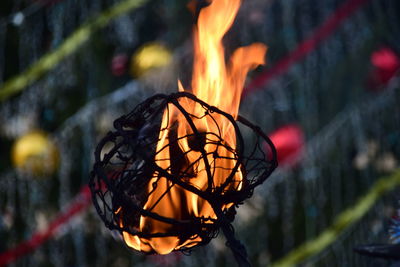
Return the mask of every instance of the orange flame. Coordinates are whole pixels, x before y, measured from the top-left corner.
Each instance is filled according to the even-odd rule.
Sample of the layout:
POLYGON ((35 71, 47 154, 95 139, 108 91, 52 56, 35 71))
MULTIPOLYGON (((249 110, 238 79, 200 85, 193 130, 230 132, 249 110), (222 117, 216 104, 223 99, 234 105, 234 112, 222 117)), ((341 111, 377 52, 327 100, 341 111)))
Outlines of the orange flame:
MULTIPOLYGON (((195 53, 192 83, 192 92, 200 99, 236 117, 238 113, 240 99, 247 72, 258 65, 263 64, 266 51, 265 45, 257 43, 236 50, 226 66, 222 38, 231 26, 240 6, 241 0, 213 0, 210 5, 202 9, 199 15, 197 26, 194 30, 194 43, 195 53)), ((171 173, 171 160, 174 156, 168 148, 170 134, 175 134, 178 139, 179 148, 183 153, 188 164, 196 170, 195 177, 181 177, 186 181, 200 190, 204 191, 209 188, 206 164, 212 164, 214 168, 212 188, 217 187, 225 182, 236 162, 233 153, 222 146, 218 146, 214 135, 207 135, 207 141, 204 145, 204 149, 207 153, 206 159, 202 158, 201 152, 192 149, 190 142, 186 136, 194 133, 184 117, 175 106, 169 105, 163 116, 155 160, 158 166, 171 173), (211 152, 216 152, 220 157, 213 160, 211 152), (175 133, 163 129, 170 128, 173 124, 175 133)), ((155 173, 148 186, 148 192, 152 191, 143 208, 165 217, 183 220, 193 217, 216 218, 215 212, 209 203, 197 195, 174 184, 165 177, 155 173), (156 189, 152 188, 154 183, 158 184, 156 189)), ((155 251, 160 254, 166 254, 183 247, 191 247, 202 239, 198 236, 193 236, 183 240, 176 236, 145 238, 140 238, 123 231, 124 239, 128 246, 140 251, 149 252, 155 251)), ((229 147, 236 148, 236 135, 233 127, 226 118, 217 115, 213 118, 219 121, 217 126, 210 118, 193 119, 196 128, 207 133, 218 133, 229 147)), ((150 233, 166 233, 175 226, 147 217, 141 216, 139 230, 150 233)), ((186 111, 199 117, 204 113, 204 109, 198 104, 189 100, 181 100, 180 104, 186 111)), ((239 168, 232 181, 225 190, 240 190, 242 186, 242 174, 239 168)), ((184 91, 183 85, 178 81, 179 90, 184 91)), ((228 208, 232 204, 222 207, 228 208)))

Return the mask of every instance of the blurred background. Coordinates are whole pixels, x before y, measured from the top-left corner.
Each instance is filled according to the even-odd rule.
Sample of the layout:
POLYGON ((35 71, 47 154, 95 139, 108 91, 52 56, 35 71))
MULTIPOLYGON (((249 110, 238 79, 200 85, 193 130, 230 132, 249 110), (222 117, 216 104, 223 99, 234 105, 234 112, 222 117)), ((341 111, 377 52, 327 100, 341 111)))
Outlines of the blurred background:
MULTIPOLYGON (((254 266, 264 266, 286 258, 293 251, 298 254, 291 264, 309 266, 388 266, 394 262, 364 257, 353 252, 354 247, 363 244, 397 242, 393 236, 400 196, 398 172, 400 157, 400 1, 393 0, 245 0, 233 26, 224 39, 228 54, 236 47, 262 41, 268 46, 267 64, 250 73, 242 99, 240 113, 259 126, 272 140, 278 149, 279 167, 269 179, 255 191, 254 196, 239 208, 234 224, 237 237, 246 245, 250 260, 254 266), (305 241, 315 242, 317 248, 304 252, 305 241), (327 243, 317 239, 328 230, 332 235, 327 243)), ((187 7, 188 0, 1 0, 0 8, 0 265, 23 266, 229 266, 235 263, 222 235, 206 246, 194 249, 190 256, 175 252, 166 256, 146 256, 127 248, 119 236, 106 229, 93 208, 86 186, 93 161, 93 152, 97 143, 112 127, 113 120, 133 109, 136 105, 155 93, 177 92, 177 79, 188 85, 191 77, 192 53, 191 32, 195 19, 187 7)))

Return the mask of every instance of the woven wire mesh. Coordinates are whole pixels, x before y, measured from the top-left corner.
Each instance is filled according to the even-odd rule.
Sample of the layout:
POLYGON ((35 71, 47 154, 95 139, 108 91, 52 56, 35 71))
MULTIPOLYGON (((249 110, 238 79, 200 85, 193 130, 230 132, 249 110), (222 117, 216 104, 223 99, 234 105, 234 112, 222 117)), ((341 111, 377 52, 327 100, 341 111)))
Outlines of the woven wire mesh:
MULTIPOLYGON (((156 95, 139 104, 133 111, 114 121, 115 130, 110 132, 100 141, 95 152, 95 162, 89 183, 97 211, 107 227, 146 240, 153 238, 176 237, 180 241, 175 250, 185 250, 201 244, 207 243, 217 234, 222 222, 233 221, 236 207, 252 194, 255 187, 265 181, 277 165, 275 148, 270 140, 255 126, 245 119, 239 116, 237 121, 230 115, 198 99, 190 93, 182 92, 169 95, 156 95), (245 145, 240 127, 246 135, 254 135, 254 143, 245 145), (213 210, 206 212, 195 212, 207 207, 213 210), (178 134, 186 126, 186 135, 178 134), (157 221, 161 222, 164 227, 155 227, 157 221), (229 138, 227 132, 231 134, 230 142, 225 139, 229 138), (175 211, 165 212, 169 207, 175 211), (208 123, 209 130, 203 128, 208 123), (188 107, 192 111, 185 110, 184 106, 188 107), (140 222, 148 218, 146 223, 140 222), (194 197, 195 201, 189 200, 194 197)), ((143 252, 155 252, 153 247, 144 247, 143 252)))

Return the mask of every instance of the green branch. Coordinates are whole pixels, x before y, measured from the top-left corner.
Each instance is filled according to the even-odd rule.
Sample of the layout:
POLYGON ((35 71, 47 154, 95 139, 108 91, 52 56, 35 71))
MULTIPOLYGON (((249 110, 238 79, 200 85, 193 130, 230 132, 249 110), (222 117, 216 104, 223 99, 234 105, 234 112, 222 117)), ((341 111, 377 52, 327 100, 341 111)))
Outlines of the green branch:
POLYGON ((65 58, 73 53, 82 45, 89 40, 92 34, 96 31, 106 26, 113 19, 123 14, 138 8, 149 0, 125 0, 104 11, 94 18, 86 22, 67 38, 59 47, 43 56, 24 71, 18 75, 6 81, 0 88, 0 103, 13 95, 21 91, 26 87, 30 85, 44 75, 58 64, 65 58))
POLYGON ((337 216, 333 224, 314 239, 303 244, 289 253, 285 257, 270 265, 275 267, 294 266, 303 262, 308 258, 314 256, 324 250, 330 245, 347 229, 353 225, 362 218, 383 195, 389 192, 398 186, 400 186, 400 169, 399 169, 387 177, 380 178, 371 188, 368 192, 357 201, 355 205, 347 209, 337 216))

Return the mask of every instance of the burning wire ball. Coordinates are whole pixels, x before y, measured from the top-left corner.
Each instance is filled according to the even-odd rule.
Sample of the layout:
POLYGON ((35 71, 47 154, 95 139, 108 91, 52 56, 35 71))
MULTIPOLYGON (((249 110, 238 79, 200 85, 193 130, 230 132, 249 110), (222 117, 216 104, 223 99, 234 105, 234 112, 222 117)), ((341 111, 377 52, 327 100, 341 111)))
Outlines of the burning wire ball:
POLYGON ((143 252, 165 254, 175 250, 185 250, 207 243, 217 235, 219 229, 228 229, 235 216, 235 208, 253 193, 254 188, 265 180, 277 166, 276 152, 272 143, 259 128, 240 116, 235 119, 230 115, 204 102, 187 92, 180 92, 169 95, 156 95, 139 104, 133 111, 114 121, 115 130, 110 132, 100 141, 95 152, 95 161, 89 184, 92 193, 93 201, 99 215, 109 229, 119 231, 128 246, 143 252), (243 136, 252 142, 245 145, 243 136), (265 151, 264 142, 268 144, 270 150, 265 151))

